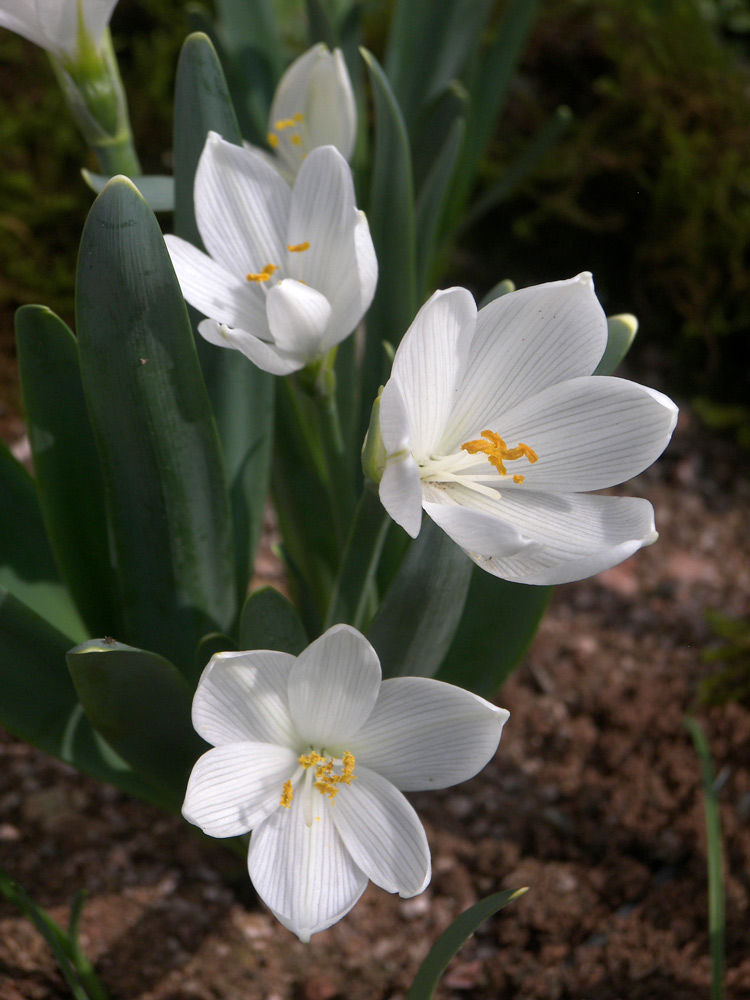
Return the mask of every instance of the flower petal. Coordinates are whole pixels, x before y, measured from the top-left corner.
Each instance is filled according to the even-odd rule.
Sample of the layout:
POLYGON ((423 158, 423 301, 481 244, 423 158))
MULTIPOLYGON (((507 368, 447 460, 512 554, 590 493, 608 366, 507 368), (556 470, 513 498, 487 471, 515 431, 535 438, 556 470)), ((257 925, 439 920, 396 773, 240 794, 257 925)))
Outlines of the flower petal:
POLYGON ((360 763, 376 772, 404 792, 448 787, 471 778, 481 770, 495 754, 508 713, 469 691, 434 679, 418 677, 390 678, 382 683, 376 706, 349 748, 356 758, 358 774, 360 763))
POLYGON ((399 384, 407 413, 413 454, 418 462, 432 456, 443 436, 445 427, 454 405, 456 385, 467 358, 474 331, 477 312, 473 296, 465 289, 456 287, 434 293, 421 308, 397 349, 392 368, 392 378, 399 384))
POLYGON ((256 742, 241 742, 214 747, 201 756, 194 766, 189 779, 182 811, 185 818, 211 837, 228 837, 240 835, 256 827, 279 806, 284 784, 294 773, 297 766, 297 753, 288 747, 256 742))
POLYGON ((213 656, 202 674, 194 697, 192 711, 193 725, 199 735, 214 745, 251 741, 295 747, 298 739, 290 714, 287 693, 288 679, 296 658, 286 653, 266 650, 242 652, 223 652, 213 656))
POLYGON ((448 443, 467 440, 489 414, 501 413, 548 386, 571 378, 591 374, 602 356, 607 340, 606 317, 595 295, 591 274, 585 273, 572 279, 533 286, 499 297, 479 311, 468 364, 456 394, 456 405, 446 430, 444 454, 454 449, 448 443))
POLYGON ((303 163, 294 186, 287 232, 288 246, 310 246, 306 251, 290 251, 287 257, 286 273, 323 293, 331 304, 332 314, 326 342, 329 346, 337 343, 354 330, 370 303, 374 290, 371 273, 374 256, 368 228, 362 224, 362 217, 356 207, 351 171, 346 161, 333 146, 325 146, 313 150, 303 163), (367 268, 366 280, 359 270, 363 261, 367 268))
MULTIPOLYGON (((509 558, 527 550, 534 551, 538 546, 533 539, 524 535, 517 526, 501 518, 492 500, 487 499, 487 504, 492 505, 487 511, 475 508, 469 504, 473 499, 473 493, 469 501, 455 504, 441 501, 436 502, 425 499, 423 506, 428 514, 461 548, 470 553, 480 552, 486 557, 509 558)), ((425 497, 441 494, 438 489, 425 485, 425 497)), ((445 492, 452 495, 459 489, 450 485, 445 492)))
MULTIPOLYGON (((557 584, 586 578, 620 563, 640 548, 656 541, 652 506, 648 501, 638 498, 572 494, 546 494, 520 490, 507 490, 495 501, 463 487, 452 487, 439 492, 442 502, 470 505, 486 515, 488 523, 493 518, 503 519, 536 544, 512 557, 492 557, 478 547, 468 553, 480 567, 503 579, 530 584, 557 584)), ((426 508, 432 517, 432 509, 425 504, 426 508)))
MULTIPOLYGON (((569 492, 603 489, 625 481, 652 464, 668 444, 677 419, 677 407, 669 398, 654 390, 623 379, 597 376, 577 378, 548 388, 524 401, 498 420, 488 419, 486 426, 497 430, 512 448, 519 441, 525 442, 538 454, 539 460, 532 465, 523 460, 507 464, 509 477, 516 471, 526 477, 518 489, 569 492)), ((508 479, 504 488, 511 488, 512 479, 508 479)))
POLYGON ((412 456, 409 424, 406 409, 398 383, 394 378, 386 383, 380 398, 380 431, 387 458, 379 487, 380 500, 389 515, 413 537, 417 536, 421 527, 422 511, 422 488, 419 470, 412 456))
POLYGON ((300 654, 290 672, 288 688, 291 716, 302 739, 317 747, 346 749, 345 743, 362 725, 375 705, 381 681, 381 670, 377 655, 368 640, 352 627, 341 624, 332 627, 300 654))
POLYGON ((268 334, 265 297, 260 288, 226 269, 200 250, 178 237, 167 235, 165 240, 184 298, 205 316, 227 326, 256 331, 255 335, 268 334))
POLYGON ((292 279, 284 279, 269 290, 267 301, 267 312, 270 331, 276 346, 282 350, 295 355, 307 363, 315 359, 321 352, 321 342, 330 321, 331 307, 324 295, 312 288, 292 279))
POLYGON ((335 146, 347 161, 351 159, 356 137, 357 120, 355 99, 351 82, 341 50, 337 48, 331 52, 323 51, 317 58, 310 76, 306 112, 308 142, 312 148, 329 144, 335 146))
POLYGON ((304 367, 307 361, 296 354, 290 354, 279 349, 275 345, 266 343, 243 329, 232 329, 209 318, 199 323, 198 331, 207 341, 217 346, 238 350, 259 368, 274 375, 287 375, 304 367))
POLYGON ((269 164, 250 151, 227 142, 214 132, 209 132, 197 169, 194 189, 196 221, 207 252, 228 271, 242 278, 247 273, 259 273, 269 264, 281 266, 287 255, 284 241, 291 198, 289 186, 269 164))
POLYGON ((328 801, 315 791, 313 800, 318 802, 311 826, 306 826, 304 814, 305 798, 303 794, 295 794, 290 807, 276 809, 252 834, 248 856, 248 870, 256 891, 278 919, 304 942, 309 941, 311 935, 330 926, 350 911, 367 887, 367 877, 356 865, 345 848, 334 826, 328 801))
POLYGON ((346 849, 356 864, 368 878, 381 888, 407 898, 418 894, 426 888, 431 876, 430 852, 424 829, 414 809, 396 787, 375 771, 355 765, 356 779, 348 786, 341 787, 331 807, 334 823, 346 849))

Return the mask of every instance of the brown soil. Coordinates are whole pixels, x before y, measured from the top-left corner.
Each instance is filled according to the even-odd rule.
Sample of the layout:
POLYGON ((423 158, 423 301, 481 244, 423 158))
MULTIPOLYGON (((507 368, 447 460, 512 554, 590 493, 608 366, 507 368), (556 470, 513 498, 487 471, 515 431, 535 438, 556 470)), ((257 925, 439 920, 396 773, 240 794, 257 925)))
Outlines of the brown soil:
MULTIPOLYGON (((184 824, 75 773, 6 735, 0 744, 0 863, 59 920, 65 920, 71 896, 82 887, 91 895, 82 922, 82 942, 114 1000, 402 1000, 421 959, 446 924, 478 898, 501 888, 530 886, 529 892, 480 928, 449 968, 437 995, 444 998, 551 1000, 704 1000, 709 990, 704 816, 697 759, 681 719, 696 708, 696 685, 708 671, 700 652, 713 639, 704 614, 709 607, 737 617, 748 613, 750 542, 747 520, 750 481, 731 447, 704 438, 685 417, 666 458, 630 486, 654 502, 662 536, 658 544, 593 580, 559 588, 531 652, 498 700, 512 712, 498 754, 483 774, 458 788, 411 797, 425 822, 433 853, 434 879, 424 895, 404 902, 371 886, 349 917, 303 946, 255 900, 241 862, 213 842, 200 842, 184 824)), ((726 857, 727 921, 727 1000, 750 999, 750 714, 736 705, 696 711, 707 733, 717 769, 726 857)), ((9 905, 0 905, 0 999, 55 1000, 68 995, 45 944, 9 905)))

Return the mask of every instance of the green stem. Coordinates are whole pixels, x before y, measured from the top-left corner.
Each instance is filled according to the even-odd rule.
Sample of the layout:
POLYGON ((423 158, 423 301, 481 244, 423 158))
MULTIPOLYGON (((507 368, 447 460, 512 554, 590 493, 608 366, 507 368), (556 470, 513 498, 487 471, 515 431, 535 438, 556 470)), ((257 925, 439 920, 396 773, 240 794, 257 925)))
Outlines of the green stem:
POLYGON ((343 550, 346 541, 356 506, 356 498, 339 418, 339 414, 335 394, 318 401, 318 411, 320 418, 321 441, 326 463, 326 484, 337 536, 343 550))

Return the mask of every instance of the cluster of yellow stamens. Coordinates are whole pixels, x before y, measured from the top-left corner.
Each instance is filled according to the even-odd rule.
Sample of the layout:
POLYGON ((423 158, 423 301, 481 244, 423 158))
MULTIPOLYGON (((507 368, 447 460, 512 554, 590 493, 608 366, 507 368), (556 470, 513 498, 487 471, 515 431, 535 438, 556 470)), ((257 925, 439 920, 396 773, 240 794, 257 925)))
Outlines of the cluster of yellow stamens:
MULTIPOLYGON (((296 129, 304 119, 304 114, 300 113, 296 113, 293 117, 284 119, 277 120, 273 126, 273 130, 267 134, 267 139, 269 146, 273 149, 278 148, 280 140, 280 134, 286 132, 291 129, 296 129)), ((302 140, 297 131, 289 134, 288 138, 292 144, 297 146, 301 145, 302 140)))
MULTIPOLYGON (((298 757, 298 765, 307 770, 314 767, 314 774, 313 787, 317 788, 320 793, 328 796, 331 801, 336 797, 340 785, 349 785, 357 778, 354 774, 355 758, 351 752, 345 751, 340 762, 342 769, 340 774, 334 773, 335 758, 327 758, 313 750, 307 755, 303 754, 298 757)), ((280 803, 283 807, 288 808, 292 805, 293 794, 292 778, 284 783, 280 803)))
MULTIPOLYGON (((246 281, 260 283, 267 282, 280 267, 270 263, 265 265, 261 271, 256 273, 253 272, 246 274, 246 281)), ((306 251, 310 248, 310 244, 307 240, 301 243, 293 245, 287 245, 287 251, 297 253, 306 251)))
MULTIPOLYGON (((495 432, 491 430, 484 430, 480 433, 482 438, 466 442, 460 447, 471 455, 481 453, 486 455, 489 461, 497 470, 500 475, 504 476, 508 475, 504 462, 517 460, 524 457, 532 464, 538 461, 538 456, 529 445, 520 443, 514 448, 509 448, 504 440, 495 432)), ((521 475, 513 475, 513 482, 522 483, 525 477, 521 475)))

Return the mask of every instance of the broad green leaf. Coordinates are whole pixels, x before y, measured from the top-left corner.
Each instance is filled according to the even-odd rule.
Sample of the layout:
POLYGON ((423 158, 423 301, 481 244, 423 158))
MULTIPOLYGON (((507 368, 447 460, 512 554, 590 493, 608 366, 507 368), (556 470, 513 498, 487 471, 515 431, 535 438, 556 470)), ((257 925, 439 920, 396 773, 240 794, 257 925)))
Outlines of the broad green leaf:
POLYGON ((450 80, 460 77, 469 54, 476 48, 485 22, 493 5, 492 0, 441 0, 440 4, 432 0, 399 0, 395 8, 388 43, 385 68, 408 125, 415 121, 423 107, 440 92, 450 80))
POLYGON ((331 50, 336 46, 337 41, 335 24, 326 9, 321 0, 305 0, 305 4, 308 26, 308 39, 310 47, 321 41, 331 50))
POLYGON ((429 174, 434 171, 436 163, 441 156, 457 121, 465 118, 468 102, 468 94, 462 84, 456 80, 452 80, 423 111, 410 133, 411 150, 415 190, 419 201, 424 183, 429 174))
POLYGON ((526 893, 527 887, 516 890, 508 890, 494 894, 483 899, 462 913, 443 933, 433 946, 420 967, 407 995, 407 1000, 430 1000, 446 967, 462 946, 484 921, 511 902, 526 893))
MULTIPOLYGON (((197 350, 221 440, 233 514, 238 602, 244 598, 261 532, 267 493, 273 429, 274 389, 273 377, 257 368, 238 352, 209 344, 196 332, 197 350)), ((203 250, 195 219, 193 193, 194 176, 208 131, 216 131, 227 141, 240 145, 241 139, 232 103, 222 69, 212 43, 204 34, 194 34, 185 41, 179 60, 176 81, 174 119, 175 181, 175 233, 203 250)), ((199 315, 189 310, 195 326, 199 315)))
POLYGON ((375 106, 375 136, 368 218, 378 261, 379 273, 377 290, 366 320, 366 342, 362 370, 362 398, 359 435, 363 438, 368 425, 372 403, 388 372, 381 341, 388 340, 396 346, 412 321, 417 308, 415 223, 411 160, 408 137, 400 110, 383 70, 371 54, 362 48, 361 53, 369 71, 375 106))
POLYGON ((608 341, 603 355, 593 375, 611 375, 629 351, 638 329, 638 320, 631 314, 622 314, 608 317, 608 341))
POLYGON ((438 679, 452 683, 487 697, 495 693, 520 662, 535 634, 553 591, 551 587, 524 585, 501 580, 474 565, 462 617, 449 650, 438 673, 438 679))
MULTIPOLYGON (((140 175, 131 179, 134 184, 154 212, 161 211, 170 212, 174 210, 174 178, 166 175, 140 175)), ((81 172, 83 178, 88 187, 97 194, 101 192, 111 178, 110 176, 90 172, 84 168, 81 172)))
POLYGON ((8 591, 75 642, 85 638, 87 633, 67 589, 60 579, 46 535, 44 523, 34 482, 21 464, 13 456, 5 444, 0 441, 0 587, 8 591))
POLYGON ((472 563, 463 551, 429 518, 424 518, 419 536, 411 545, 366 635, 380 656, 384 677, 401 676, 435 676, 458 627, 472 572, 472 563))
POLYGON ((136 773, 157 786, 162 793, 164 806, 173 810, 179 809, 191 768, 198 756, 206 750, 206 743, 196 734, 191 721, 192 691, 185 679, 172 663, 157 654, 118 643, 111 639, 97 639, 81 644, 68 652, 67 661, 75 690, 89 720, 123 759, 129 763, 136 773))
POLYGON ((438 249, 442 215, 453 176, 465 129, 465 122, 459 118, 454 122, 443 147, 421 189, 416 205, 417 261, 418 286, 424 298, 428 295, 431 276, 438 249))
POLYGON ((43 306, 24 306, 16 313, 16 339, 25 414, 33 457, 38 493, 49 539, 60 571, 92 635, 115 631, 117 620, 115 582, 111 567, 103 485, 96 448, 83 393, 76 340, 64 322, 43 306))
POLYGON ((71 640, 6 591, 0 588, 0 723, 17 737, 101 780, 115 785, 128 793, 155 803, 159 797, 151 785, 133 772, 104 742, 85 716, 78 701, 65 661, 71 640))
POLYGON ((308 644, 308 639, 304 628, 294 608, 284 595, 270 585, 252 592, 248 597, 241 613, 239 645, 242 650, 271 649, 289 653, 297 657, 308 644))
POLYGON ((231 631, 237 608, 230 512, 216 428, 200 370, 184 302, 155 217, 130 181, 116 177, 96 199, 85 224, 78 263, 76 309, 82 378, 104 477, 121 609, 120 639, 167 656, 190 673, 198 640, 209 631, 231 631))

